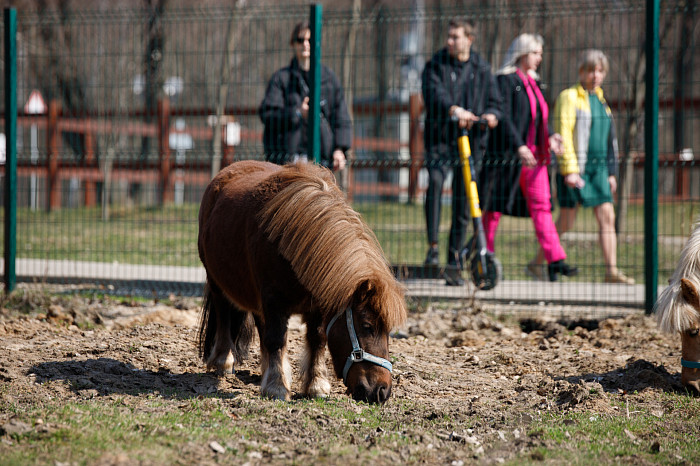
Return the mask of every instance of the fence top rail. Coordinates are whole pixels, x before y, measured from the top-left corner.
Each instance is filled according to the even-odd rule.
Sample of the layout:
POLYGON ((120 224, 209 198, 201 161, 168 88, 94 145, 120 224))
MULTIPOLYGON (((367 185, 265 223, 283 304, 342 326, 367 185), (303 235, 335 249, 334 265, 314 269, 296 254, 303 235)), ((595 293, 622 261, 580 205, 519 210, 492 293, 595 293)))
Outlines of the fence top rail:
MULTIPOLYGON (((540 16, 544 15, 552 16, 590 12, 590 3, 573 0, 521 0, 509 4, 506 10, 497 5, 481 3, 469 6, 468 16, 478 19, 485 18, 494 19, 503 18, 540 16)), ((79 22, 93 22, 97 19, 109 18, 114 21, 131 21, 134 17, 145 18, 144 13, 153 12, 151 8, 120 8, 114 7, 107 9, 91 5, 86 8, 64 9, 48 7, 42 9, 27 7, 18 10, 18 20, 26 22, 35 22, 39 24, 48 24, 65 22, 66 18, 79 22)), ((269 16, 269 5, 247 5, 243 7, 224 5, 200 5, 193 4, 186 6, 169 7, 160 13, 160 18, 175 21, 186 21, 194 18, 220 21, 226 21, 235 16, 269 16)), ((380 8, 362 10, 361 20, 400 21, 418 18, 433 20, 448 19, 456 15, 465 16, 464 5, 443 5, 437 13, 428 5, 417 11, 413 7, 400 4, 385 4, 380 8)), ((598 14, 641 12, 646 10, 646 0, 629 0, 625 2, 597 2, 595 7, 598 14)), ((275 5, 275 18, 281 20, 299 20, 308 18, 308 4, 275 5)), ((352 22, 351 7, 336 8, 326 7, 323 14, 324 21, 333 22, 352 22)), ((692 10, 697 11, 700 7, 686 2, 663 2, 662 13, 669 13, 692 10)))

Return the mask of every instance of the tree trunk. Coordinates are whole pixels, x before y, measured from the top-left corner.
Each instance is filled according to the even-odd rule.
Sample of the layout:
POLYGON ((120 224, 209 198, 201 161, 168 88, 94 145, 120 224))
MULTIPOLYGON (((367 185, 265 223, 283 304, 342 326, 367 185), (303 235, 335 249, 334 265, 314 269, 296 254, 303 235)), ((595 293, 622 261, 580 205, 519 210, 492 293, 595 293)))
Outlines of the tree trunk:
MULTIPOLYGON (((231 15, 227 32, 226 45, 222 58, 217 100, 216 105, 216 117, 213 130, 212 143, 211 177, 213 178, 221 169, 222 151, 222 138, 221 138, 223 122, 222 118, 225 108, 231 74, 231 58, 241 33, 242 27, 236 28, 236 23, 239 11, 246 2, 239 0, 236 3, 231 15)), ((244 20, 241 24, 245 24, 244 20)))
POLYGON ((692 95, 692 80, 687 78, 692 75, 694 50, 693 43, 693 32, 695 25, 694 10, 695 12, 695 0, 687 0, 685 8, 682 13, 678 51, 675 70, 674 111, 674 153, 678 154, 686 145, 685 117, 684 100, 692 95))
MULTIPOLYGON (((346 101, 350 118, 354 123, 354 110, 353 106, 354 96, 354 85, 352 71, 354 69, 353 60, 355 53, 356 37, 360 22, 361 16, 361 0, 353 0, 352 13, 352 19, 348 33, 347 41, 344 50, 342 75, 346 101)), ((351 148, 346 155, 347 161, 346 168, 340 171, 336 176, 340 187, 347 195, 349 186, 349 180, 351 173, 351 163, 354 158, 354 149, 351 148)))
MULTIPOLYGON (((147 26, 147 45, 144 57, 144 123, 147 125, 154 123, 157 110, 157 103, 164 81, 162 74, 163 51, 165 39, 161 20, 167 1, 168 0, 146 0, 146 4, 149 9, 149 14, 147 26)), ((148 156, 150 148, 150 138, 145 135, 142 139, 141 157, 144 161, 148 156)))

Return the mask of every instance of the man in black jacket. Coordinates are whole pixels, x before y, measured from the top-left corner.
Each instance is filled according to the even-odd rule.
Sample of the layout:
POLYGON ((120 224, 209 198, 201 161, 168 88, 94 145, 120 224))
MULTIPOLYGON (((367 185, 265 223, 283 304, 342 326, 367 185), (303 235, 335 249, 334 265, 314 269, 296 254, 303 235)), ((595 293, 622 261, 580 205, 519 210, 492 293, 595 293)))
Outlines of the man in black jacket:
MULTIPOLYGON (((308 160, 307 121, 309 109, 310 63, 310 28, 308 23, 303 22, 296 25, 291 36, 290 44, 296 54, 289 66, 280 69, 270 79, 263 99, 258 110, 259 115, 264 125, 263 141, 266 160, 280 164, 301 159, 308 160)), ((320 108, 321 164, 335 171, 343 169, 346 163, 345 152, 351 147, 352 127, 340 82, 330 69, 321 65, 321 97, 320 108)))
MULTIPOLYGON (((466 201, 464 182, 459 162, 457 140, 463 130, 469 130, 472 155, 471 161, 476 171, 476 180, 486 149, 489 129, 497 126, 502 104, 501 98, 489 64, 471 49, 474 37, 474 26, 471 21, 455 19, 449 22, 446 47, 438 51, 426 65, 422 77, 422 90, 426 111, 424 139, 429 182, 425 203, 425 210, 429 248, 425 262, 427 266, 439 264, 438 237, 443 182, 451 169, 453 171, 452 192, 452 221, 449 239, 448 266, 460 266, 459 252, 463 248, 469 216, 469 208, 466 201), (486 126, 474 124, 482 119, 486 121, 486 126)), ((461 285, 465 283, 458 274, 446 274, 447 285, 461 285)))

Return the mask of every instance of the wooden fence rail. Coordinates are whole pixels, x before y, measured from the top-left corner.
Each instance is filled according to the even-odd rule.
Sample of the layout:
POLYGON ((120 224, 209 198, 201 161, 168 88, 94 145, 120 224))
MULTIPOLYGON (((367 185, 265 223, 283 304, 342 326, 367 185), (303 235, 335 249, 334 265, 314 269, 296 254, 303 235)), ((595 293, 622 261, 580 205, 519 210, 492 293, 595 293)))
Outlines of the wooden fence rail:
MULTIPOLYGON (((214 114, 212 109, 173 109, 168 99, 158 101, 156 117, 153 123, 145 121, 146 112, 142 111, 127 114, 107 113, 79 116, 64 114, 59 100, 50 101, 45 115, 19 115, 18 126, 28 127, 33 125, 46 132, 47 156, 43 165, 36 165, 24 160, 18 163, 18 176, 36 175, 45 178, 47 183, 47 208, 52 211, 61 207, 61 180, 78 178, 84 187, 84 206, 94 206, 97 201, 97 183, 105 180, 105 175, 96 158, 96 140, 99 135, 112 134, 155 138, 158 142, 158 161, 118 162, 111 168, 112 179, 126 179, 135 183, 152 183, 158 186, 157 200, 163 205, 174 201, 174 183, 185 181, 205 185, 210 179, 211 162, 199 161, 185 165, 174 160, 169 142, 171 134, 185 133, 196 140, 211 141, 214 136, 212 126, 192 126, 184 130, 176 130, 170 123, 173 116, 204 116, 214 114), (80 134, 83 139, 84 153, 80 164, 61 160, 61 135, 65 132, 80 134), (114 121, 115 116, 124 121, 114 121)), ((416 200, 420 194, 418 184, 419 172, 423 165, 423 129, 422 122, 423 104, 420 94, 410 95, 408 103, 373 103, 356 104, 353 109, 355 115, 399 114, 407 113, 409 117, 409 141, 404 143, 395 138, 354 138, 353 149, 394 153, 407 148, 411 157, 407 160, 392 160, 383 167, 394 169, 409 169, 408 186, 403 188, 385 183, 372 186, 354 181, 351 176, 348 191, 350 198, 356 193, 370 191, 383 194, 397 194, 403 189, 410 200, 416 200)), ((675 196, 684 199, 689 198, 689 172, 675 154, 661 154, 660 165, 674 164, 675 196)), ((235 159, 235 148, 225 143, 225 128, 222 128, 222 167, 230 163, 235 159)), ((256 108, 227 108, 224 114, 236 117, 256 115, 256 108)), ((262 132, 241 128, 241 142, 261 141, 262 132)), ((356 161, 351 168, 358 170, 378 168, 372 161, 356 161)), ((642 153, 632 157, 636 169, 643 168, 644 158, 642 153)), ((625 103, 612 103, 615 108, 624 109, 625 103)), ((700 106, 700 102, 690 102, 691 107, 700 106)), ((4 166, 0 166, 0 173, 4 173, 4 166)), ((674 102, 663 102, 668 106, 674 102)))

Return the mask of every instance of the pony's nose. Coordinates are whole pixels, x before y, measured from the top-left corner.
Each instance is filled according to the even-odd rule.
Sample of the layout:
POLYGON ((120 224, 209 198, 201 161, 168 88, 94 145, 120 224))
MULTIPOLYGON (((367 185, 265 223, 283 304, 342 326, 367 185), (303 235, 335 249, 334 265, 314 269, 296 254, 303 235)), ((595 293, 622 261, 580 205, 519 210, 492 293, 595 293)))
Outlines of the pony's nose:
POLYGON ((362 380, 357 383, 352 392, 352 396, 354 400, 359 401, 370 402, 370 396, 371 390, 366 381, 362 380))
POLYGON ((391 391, 391 386, 387 386, 386 384, 379 384, 375 389, 373 398, 379 403, 382 404, 389 398, 391 391))
POLYGON ((366 382, 362 382, 357 384, 353 392, 353 399, 370 403, 378 403, 383 404, 389 397, 391 392, 391 388, 388 384, 380 383, 373 387, 368 386, 366 382))

